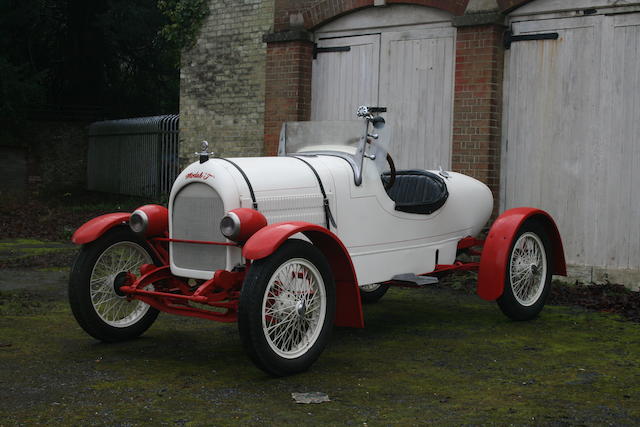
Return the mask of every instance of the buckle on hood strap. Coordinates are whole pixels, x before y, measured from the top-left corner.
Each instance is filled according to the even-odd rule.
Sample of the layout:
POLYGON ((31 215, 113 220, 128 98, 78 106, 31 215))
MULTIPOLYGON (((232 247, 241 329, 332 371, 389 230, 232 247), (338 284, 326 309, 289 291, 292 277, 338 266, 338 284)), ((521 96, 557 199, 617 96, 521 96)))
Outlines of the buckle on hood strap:
POLYGON ((258 206, 253 188, 247 176, 243 170, 234 162, 228 159, 220 157, 218 157, 218 159, 223 160, 229 163, 235 167, 240 173, 244 179, 248 187, 252 201, 252 203, 253 209, 258 210, 258 206))
POLYGON ((326 194, 323 184, 319 175, 314 167, 308 162, 302 158, 297 156, 289 156, 299 160, 306 164, 311 170, 314 174, 318 182, 320 190, 322 194, 323 198, 323 207, 325 214, 326 227, 329 231, 331 226, 337 229, 337 225, 333 216, 330 209, 329 201, 326 194))

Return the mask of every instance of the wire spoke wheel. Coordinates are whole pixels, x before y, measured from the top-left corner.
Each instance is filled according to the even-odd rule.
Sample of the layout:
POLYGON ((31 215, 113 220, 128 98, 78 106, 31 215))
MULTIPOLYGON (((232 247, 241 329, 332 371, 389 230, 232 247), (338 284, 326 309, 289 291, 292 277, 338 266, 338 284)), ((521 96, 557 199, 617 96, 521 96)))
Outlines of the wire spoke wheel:
POLYGON ((266 339, 272 350, 282 357, 290 359, 298 357, 306 352, 316 341, 320 333, 326 313, 326 295, 323 280, 317 268, 308 261, 300 258, 294 258, 281 265, 272 277, 267 286, 262 305, 262 325, 266 339))
POLYGON ((516 242, 510 258, 511 269, 510 276, 514 296, 518 302, 524 306, 531 306, 537 301, 543 291, 548 267, 544 246, 540 238, 534 233, 528 232, 521 235, 516 242))
POLYGON ((329 340, 335 314, 336 297, 335 292, 335 283, 328 263, 322 252, 310 243, 300 240, 292 239, 287 241, 275 252, 267 257, 253 262, 245 278, 241 292, 238 316, 238 327, 243 344, 249 356, 256 365, 267 373, 277 376, 289 375, 307 370, 321 354, 329 340))
MULTIPOLYGON (((116 227, 108 231, 94 241, 82 246, 74 262, 69 279, 69 302, 74 316, 81 327, 90 335, 99 340, 106 342, 118 342, 134 338, 145 332, 153 323, 159 314, 158 310, 139 300, 128 297, 119 289, 135 276, 140 274, 140 267, 144 264, 158 264, 148 244, 126 227, 116 227)), ((144 289, 153 290, 151 283, 144 289)))
POLYGON ((124 296, 117 293, 118 280, 124 272, 139 275, 139 268, 144 264, 152 264, 153 260, 146 250, 136 243, 127 241, 123 241, 114 244, 105 250, 96 261, 90 277, 90 294, 91 302, 97 315, 110 326, 123 328, 134 324, 142 318, 150 308, 148 304, 138 300, 131 300, 124 296))
POLYGON ((509 254, 507 267, 505 273, 505 280, 503 293, 497 300, 499 306, 503 313, 514 320, 528 320, 536 317, 543 308, 550 289, 552 276, 551 253, 552 249, 547 229, 539 222, 529 220, 522 225, 513 239, 509 254))

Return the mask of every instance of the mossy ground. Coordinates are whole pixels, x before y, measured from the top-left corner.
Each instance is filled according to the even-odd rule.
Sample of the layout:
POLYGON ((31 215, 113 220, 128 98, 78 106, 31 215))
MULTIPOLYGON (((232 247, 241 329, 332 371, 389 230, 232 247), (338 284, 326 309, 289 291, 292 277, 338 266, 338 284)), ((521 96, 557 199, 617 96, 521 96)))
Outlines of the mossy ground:
POLYGON ((3 292, 0 299, 0 424, 200 425, 259 424, 400 425, 430 423, 441 425, 483 424, 548 425, 638 425, 640 420, 640 324, 623 321, 617 316, 567 307, 547 306, 539 318, 529 322, 511 322, 492 304, 463 293, 434 288, 417 290, 392 289, 378 304, 365 306, 365 330, 336 328, 329 346, 309 372, 286 378, 271 378, 255 368, 243 353, 236 326, 163 314, 141 339, 109 345, 96 342, 77 326, 66 303, 64 289, 52 288, 27 293, 23 291, 3 292), (315 405, 295 404, 291 392, 327 392, 332 402, 315 405))
POLYGON ((76 251, 77 247, 70 242, 44 241, 33 239, 4 239, 0 241, 0 259, 6 259, 11 260, 23 257, 46 255, 59 252, 70 251, 76 251))

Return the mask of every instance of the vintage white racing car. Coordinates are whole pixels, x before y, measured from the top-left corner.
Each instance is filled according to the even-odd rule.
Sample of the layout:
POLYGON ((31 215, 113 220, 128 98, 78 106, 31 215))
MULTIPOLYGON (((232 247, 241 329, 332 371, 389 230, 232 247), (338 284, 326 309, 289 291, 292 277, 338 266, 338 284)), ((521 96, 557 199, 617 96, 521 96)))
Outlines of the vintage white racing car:
POLYGON ((88 334, 107 343, 135 338, 150 327, 160 311, 238 324, 241 339, 249 355, 258 367, 273 375, 287 375, 308 369, 327 345, 333 325, 360 328, 364 326, 361 302, 378 301, 390 286, 421 287, 437 281, 436 276, 455 270, 479 270, 477 292, 484 300, 496 300, 504 313, 515 321, 533 318, 543 309, 553 274, 564 275, 566 270, 561 239, 552 217, 537 208, 510 209, 497 218, 483 241, 476 238, 493 212, 493 197, 487 185, 452 171, 396 170, 386 150, 390 133, 379 113, 383 109, 359 107, 357 121, 335 122, 300 122, 283 124, 278 157, 212 159, 205 143, 197 161, 186 168, 173 185, 168 206, 144 205, 132 213, 112 213, 90 220, 76 231, 71 241, 82 246, 72 268, 69 286, 70 305, 77 321, 88 334), (464 251, 480 256, 480 262, 461 262, 456 259, 464 251))

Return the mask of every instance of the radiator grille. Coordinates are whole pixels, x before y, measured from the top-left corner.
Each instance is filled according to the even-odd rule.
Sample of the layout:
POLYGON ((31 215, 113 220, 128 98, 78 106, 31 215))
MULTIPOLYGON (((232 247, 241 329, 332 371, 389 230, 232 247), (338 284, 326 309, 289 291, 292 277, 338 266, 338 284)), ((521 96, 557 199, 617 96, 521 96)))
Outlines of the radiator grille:
MULTIPOLYGON (((219 228, 219 224, 224 214, 223 202, 217 192, 208 185, 201 183, 193 183, 184 187, 175 197, 172 212, 172 238, 177 239, 223 242, 226 241, 219 228)), ((226 268, 226 248, 222 246, 182 243, 171 242, 172 257, 174 265, 180 268, 204 271, 213 271, 226 268)))

